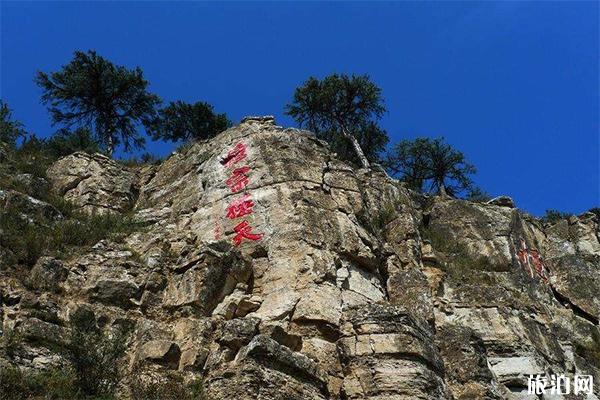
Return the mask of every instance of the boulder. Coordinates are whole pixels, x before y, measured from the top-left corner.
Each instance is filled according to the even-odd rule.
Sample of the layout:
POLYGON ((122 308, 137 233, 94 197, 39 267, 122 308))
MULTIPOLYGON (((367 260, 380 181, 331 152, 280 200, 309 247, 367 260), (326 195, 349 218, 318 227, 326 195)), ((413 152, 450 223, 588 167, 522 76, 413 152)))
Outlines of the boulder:
POLYGON ((250 317, 246 318, 237 318, 226 322, 222 329, 222 333, 218 340, 221 344, 236 350, 250 342, 250 341, 258 331, 258 325, 261 321, 257 318, 250 317))
POLYGON ((152 340, 142 345, 138 352, 137 360, 145 360, 162 365, 171 369, 177 369, 179 366, 179 362, 181 355, 180 347, 175 343, 167 340, 152 340))
POLYGON ((137 197, 138 190, 137 185, 137 177, 135 173, 117 162, 99 153, 91 154, 80 152, 76 152, 57 161, 48 169, 47 173, 56 192, 85 212, 92 213, 122 213, 130 210, 133 206, 137 197))
POLYGON ((513 199, 508 196, 499 196, 487 201, 487 204, 496 205, 502 207, 515 208, 515 203, 514 205, 513 199))
POLYGON ((58 291, 61 283, 65 281, 69 272, 65 267, 63 262, 53 257, 41 257, 31 270, 29 280, 32 286, 40 290, 46 290, 54 292, 58 291))

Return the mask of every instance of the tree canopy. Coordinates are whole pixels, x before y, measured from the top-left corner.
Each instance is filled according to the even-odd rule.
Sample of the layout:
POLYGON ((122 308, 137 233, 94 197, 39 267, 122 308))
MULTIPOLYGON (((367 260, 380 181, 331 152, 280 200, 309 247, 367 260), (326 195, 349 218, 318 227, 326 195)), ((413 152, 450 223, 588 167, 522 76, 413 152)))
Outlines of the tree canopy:
POLYGON ((116 65, 100 56, 94 51, 83 52, 76 51, 72 60, 59 71, 50 73, 38 72, 34 81, 43 89, 42 102, 47 105, 54 124, 62 124, 67 128, 74 127, 86 127, 93 131, 98 141, 106 147, 108 153, 112 155, 114 148, 121 143, 126 151, 130 151, 132 147, 142 147, 144 140, 137 131, 139 124, 147 124, 156 118, 156 108, 160 103, 159 97, 148 92, 148 82, 144 79, 142 71, 139 67, 132 69, 116 65))
POLYGON ((386 111, 381 94, 381 89, 373 83, 367 75, 355 76, 333 74, 321 80, 311 77, 301 86, 295 90, 293 102, 286 106, 286 114, 290 115, 299 125, 312 131, 319 137, 329 142, 334 150, 343 158, 351 161, 358 162, 364 167, 368 167, 370 162, 377 161, 381 152, 389 140, 386 131, 377 126, 377 121, 386 111))
POLYGON ((161 109, 158 116, 152 123, 148 125, 148 130, 152 135, 153 139, 157 140, 186 141, 196 139, 206 139, 214 137, 219 133, 230 127, 231 123, 225 114, 218 114, 213 111, 213 107, 209 104, 204 102, 198 102, 191 104, 180 101, 176 101, 161 109))
POLYGON ((432 139, 428 138, 418 138, 414 140, 403 140, 395 145, 388 155, 386 166, 392 174, 398 175, 413 189, 423 192, 446 194, 453 196, 473 188, 471 177, 476 171, 475 167, 467 161, 463 153, 453 148, 449 144, 445 143, 443 138, 432 139))
POLYGON ((7 143, 13 147, 16 143, 17 139, 21 137, 25 137, 26 133, 21 122, 13 119, 12 111, 6 102, 0 99, 0 141, 7 143))

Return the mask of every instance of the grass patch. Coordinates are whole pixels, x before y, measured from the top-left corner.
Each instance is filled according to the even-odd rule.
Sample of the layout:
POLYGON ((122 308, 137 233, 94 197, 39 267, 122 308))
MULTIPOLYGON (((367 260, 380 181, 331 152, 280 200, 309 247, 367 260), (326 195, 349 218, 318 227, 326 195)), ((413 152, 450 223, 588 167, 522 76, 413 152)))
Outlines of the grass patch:
POLYGON ((421 235, 423 239, 429 240, 434 251, 440 262, 439 266, 449 277, 459 279, 471 283, 495 284, 495 279, 488 273, 493 272, 506 272, 508 267, 496 262, 485 256, 476 256, 467 248, 465 244, 453 239, 451 235, 446 234, 440 230, 433 229, 430 227, 421 227, 421 235))
POLYGON ((598 331, 594 330, 591 336, 591 342, 576 342, 574 345, 574 352, 584 359, 593 366, 600 369, 600 334, 598 331))
POLYGON ((393 203, 387 202, 382 205, 382 207, 377 209, 375 213, 371 215, 365 208, 361 209, 357 214, 357 218, 361 225, 367 229, 368 231, 376 236, 381 236, 388 224, 397 218, 397 212, 393 203))
POLYGON ((0 338, 0 347, 4 352, 10 359, 14 359, 15 356, 21 345, 22 339, 21 335, 13 329, 9 329, 2 333, 4 334, 0 338))
MULTIPOLYGON (((24 371, 16 367, 0 368, 0 400, 112 400, 117 399, 117 387, 124 377, 120 365, 120 360, 126 349, 126 344, 130 330, 122 327, 114 329, 110 332, 100 329, 92 312, 85 310, 75 312, 70 322, 70 336, 65 348, 61 350, 70 364, 61 368, 52 368, 45 371, 24 371)), ((138 371, 134 371, 127 385, 131 400, 205 400, 203 381, 198 379, 185 383, 181 376, 173 373, 155 377, 145 377, 138 371)))
POLYGON ((157 378, 146 377, 144 380, 140 373, 133 373, 131 382, 128 386, 132 400, 205 400, 206 397, 204 393, 203 382, 200 378, 186 384, 180 376, 176 375, 170 375, 157 378))
POLYGON ((64 202, 60 207, 69 218, 54 220, 39 215, 32 218, 17 207, 10 207, 0 211, 0 247, 10 249, 11 253, 9 262, 31 266, 43 255, 57 256, 62 258, 66 257, 78 248, 93 245, 104 239, 115 238, 121 235, 130 233, 143 226, 141 223, 135 222, 132 215, 122 215, 104 214, 90 215, 75 212, 69 202, 64 202))
POLYGON ((10 400, 39 399, 50 400, 77 399, 81 398, 75 385, 74 375, 71 369, 53 369, 41 372, 24 372, 17 368, 9 368, 0 369, 0 400, 10 400))

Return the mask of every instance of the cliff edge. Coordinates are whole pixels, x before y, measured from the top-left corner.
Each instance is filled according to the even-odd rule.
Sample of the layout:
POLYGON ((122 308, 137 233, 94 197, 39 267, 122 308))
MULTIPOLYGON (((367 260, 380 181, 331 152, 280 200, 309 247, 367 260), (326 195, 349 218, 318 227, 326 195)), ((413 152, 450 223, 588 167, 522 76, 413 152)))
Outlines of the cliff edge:
MULTIPOLYGON (((136 229, 116 239, 106 239, 66 257, 41 257, 23 279, 7 261, 0 271, 1 333, 16 332, 23 340, 15 350, 0 350, 0 366, 16 366, 25 370, 41 370, 68 363, 58 350, 68 335, 70 320, 84 310, 98 329, 109 331, 117 326, 128 326, 130 332, 121 361, 125 381, 135 376, 179 376, 186 380, 202 377, 206 399, 527 399, 528 375, 593 375, 596 393, 600 393, 600 246, 598 217, 590 212, 549 226, 515 208, 510 201, 479 203, 416 194, 378 170, 355 169, 337 159, 324 144, 308 132, 276 126, 271 117, 250 117, 210 141, 186 146, 160 164, 131 169, 101 155, 75 153, 56 162, 47 172, 53 191, 84 213, 126 215, 136 221, 136 229)), ((15 190, 0 189, 1 205, 28 204, 36 212, 61 213, 15 190)), ((9 261, 11 248, 0 248, 0 256, 9 261)), ((129 396, 125 382, 119 388, 122 398, 129 396)))

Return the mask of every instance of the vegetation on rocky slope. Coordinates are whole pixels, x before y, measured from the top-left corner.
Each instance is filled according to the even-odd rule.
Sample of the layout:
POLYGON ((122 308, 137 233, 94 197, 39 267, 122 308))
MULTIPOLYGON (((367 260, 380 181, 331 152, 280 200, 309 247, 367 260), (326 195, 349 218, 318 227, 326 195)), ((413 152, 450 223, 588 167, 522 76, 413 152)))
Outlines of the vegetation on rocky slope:
POLYGON ((90 214, 78 211, 74 205, 55 192, 47 179, 46 170, 58 157, 51 149, 55 145, 52 141, 44 142, 34 138, 25 142, 20 148, 7 151, 6 160, 0 164, 0 232, 0 247, 8 250, 0 264, 8 265, 19 264, 32 267, 41 255, 66 257, 79 248, 92 245, 103 239, 127 233, 141 226, 133 220, 132 215, 100 214, 90 214))

